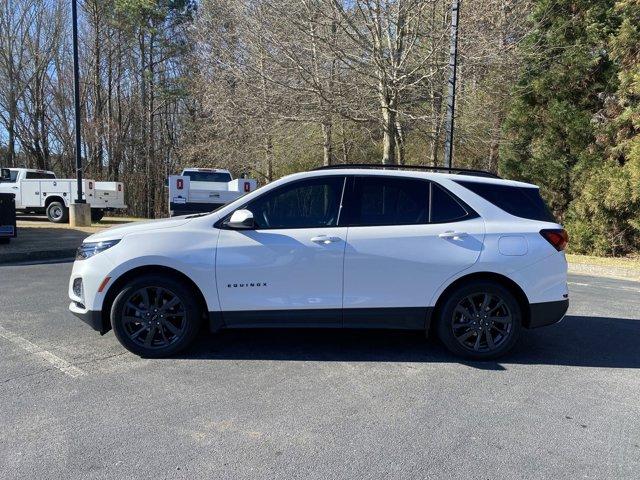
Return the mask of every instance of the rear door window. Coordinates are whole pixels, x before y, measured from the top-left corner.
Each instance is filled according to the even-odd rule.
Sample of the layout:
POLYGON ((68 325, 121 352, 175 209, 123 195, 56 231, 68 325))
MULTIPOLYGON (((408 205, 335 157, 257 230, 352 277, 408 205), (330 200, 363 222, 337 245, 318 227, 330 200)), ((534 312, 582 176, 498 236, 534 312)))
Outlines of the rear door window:
POLYGON ((429 182, 422 180, 392 177, 355 177, 355 183, 350 207, 350 225, 359 226, 402 225, 423 224, 428 223, 429 207, 429 182))
POLYGON ((528 219, 555 223, 556 221, 540 195, 538 188, 532 187, 522 187, 489 183, 456 180, 456 182, 508 213, 515 216, 528 219))

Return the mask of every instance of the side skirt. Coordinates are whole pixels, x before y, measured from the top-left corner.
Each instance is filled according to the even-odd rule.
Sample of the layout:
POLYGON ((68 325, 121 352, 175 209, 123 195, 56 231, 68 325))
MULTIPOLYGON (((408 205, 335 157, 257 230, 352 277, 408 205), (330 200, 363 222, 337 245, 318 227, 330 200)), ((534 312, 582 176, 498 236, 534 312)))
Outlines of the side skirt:
POLYGON ((322 309, 274 310, 249 311, 209 312, 209 328, 214 333, 222 328, 341 328, 390 329, 428 330, 433 312, 433 307, 407 307, 405 308, 368 308, 322 309))

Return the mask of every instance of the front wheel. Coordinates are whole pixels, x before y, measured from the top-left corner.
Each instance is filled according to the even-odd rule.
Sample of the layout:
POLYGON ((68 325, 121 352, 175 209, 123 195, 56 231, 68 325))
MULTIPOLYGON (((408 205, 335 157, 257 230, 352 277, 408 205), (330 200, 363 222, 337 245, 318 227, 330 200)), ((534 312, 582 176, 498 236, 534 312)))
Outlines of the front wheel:
POLYGON ((111 320, 114 333, 122 345, 130 351, 144 357, 165 357, 176 353, 188 347, 194 340, 200 327, 201 313, 198 307, 199 303, 193 292, 182 283, 161 275, 145 275, 126 284, 115 298, 111 311, 111 320))
POLYGON ((487 281, 464 285, 452 292, 445 301, 440 311, 437 327, 439 338, 452 353, 474 360, 486 360, 496 358, 506 353, 515 345, 521 330, 522 316, 521 307, 512 293, 500 284, 487 281))

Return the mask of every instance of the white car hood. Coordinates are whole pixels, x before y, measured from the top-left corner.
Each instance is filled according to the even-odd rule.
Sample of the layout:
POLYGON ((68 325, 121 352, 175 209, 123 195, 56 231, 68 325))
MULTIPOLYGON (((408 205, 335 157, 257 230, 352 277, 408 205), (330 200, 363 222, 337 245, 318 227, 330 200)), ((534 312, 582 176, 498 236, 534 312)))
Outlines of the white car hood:
POLYGON ((96 242, 108 240, 114 240, 121 239, 127 235, 134 233, 138 233, 153 230, 177 227, 185 224, 191 221, 187 216, 180 216, 164 219, 136 222, 120 226, 115 226, 94 234, 86 238, 83 242, 96 242))

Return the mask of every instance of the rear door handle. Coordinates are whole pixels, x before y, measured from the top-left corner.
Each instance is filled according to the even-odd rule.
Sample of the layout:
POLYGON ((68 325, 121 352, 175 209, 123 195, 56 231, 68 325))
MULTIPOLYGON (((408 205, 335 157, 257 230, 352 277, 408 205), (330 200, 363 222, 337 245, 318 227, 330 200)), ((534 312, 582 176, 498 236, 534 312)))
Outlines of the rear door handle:
POLYGON ((458 240, 459 240, 469 235, 465 232, 447 231, 443 232, 438 235, 440 238, 458 240))
POLYGON ((310 240, 315 243, 322 244, 328 244, 337 242, 341 240, 339 237, 333 237, 325 235, 321 235, 310 238, 312 239, 310 240))

